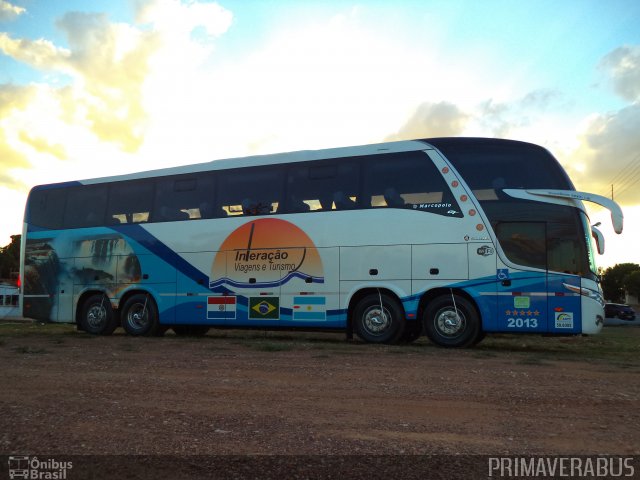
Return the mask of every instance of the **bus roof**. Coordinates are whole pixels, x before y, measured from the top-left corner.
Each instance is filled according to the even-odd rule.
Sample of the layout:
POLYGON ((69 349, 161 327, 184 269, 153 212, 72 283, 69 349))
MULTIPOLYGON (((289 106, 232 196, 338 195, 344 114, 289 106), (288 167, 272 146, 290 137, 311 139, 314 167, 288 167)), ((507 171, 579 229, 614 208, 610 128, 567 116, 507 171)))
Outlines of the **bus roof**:
POLYGON ((431 149, 435 147, 444 151, 453 146, 492 145, 520 144, 543 149, 543 147, 528 143, 511 140, 475 137, 440 137, 354 146, 314 150, 307 150, 270 154, 212 160, 208 162, 157 169, 113 176, 101 177, 37 186, 33 189, 55 188, 65 186, 95 184, 118 181, 140 179, 181 174, 197 173, 211 171, 255 166, 280 164, 346 157, 363 156, 426 150, 431 149))

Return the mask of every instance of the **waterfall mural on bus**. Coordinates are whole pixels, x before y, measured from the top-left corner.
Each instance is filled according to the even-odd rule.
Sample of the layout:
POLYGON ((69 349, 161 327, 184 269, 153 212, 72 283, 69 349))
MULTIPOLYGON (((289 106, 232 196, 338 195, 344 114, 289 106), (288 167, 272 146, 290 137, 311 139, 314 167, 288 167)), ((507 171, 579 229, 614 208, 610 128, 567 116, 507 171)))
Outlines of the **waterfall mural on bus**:
POLYGON ((98 285, 107 292, 109 296, 113 296, 128 284, 138 282, 141 277, 141 269, 139 260, 132 248, 121 236, 113 234, 86 236, 76 240, 66 233, 53 238, 27 239, 25 253, 24 284, 25 306, 31 318, 46 319, 55 317, 59 289, 72 288, 79 291, 85 287, 98 285))
POLYGON ((54 294, 57 290, 58 280, 61 268, 61 264, 56 251, 52 245, 54 238, 44 238, 40 239, 27 239, 25 251, 23 282, 23 291, 25 295, 37 295, 38 297, 24 301, 24 307, 29 311, 24 313, 32 318, 46 320, 48 319, 54 302, 54 294))
POLYGON ((316 247, 308 235, 294 224, 281 219, 267 218, 249 222, 234 230, 223 242, 213 261, 210 289, 222 286, 241 288, 254 288, 275 287, 285 284, 295 277, 315 283, 324 283, 322 260, 316 247))

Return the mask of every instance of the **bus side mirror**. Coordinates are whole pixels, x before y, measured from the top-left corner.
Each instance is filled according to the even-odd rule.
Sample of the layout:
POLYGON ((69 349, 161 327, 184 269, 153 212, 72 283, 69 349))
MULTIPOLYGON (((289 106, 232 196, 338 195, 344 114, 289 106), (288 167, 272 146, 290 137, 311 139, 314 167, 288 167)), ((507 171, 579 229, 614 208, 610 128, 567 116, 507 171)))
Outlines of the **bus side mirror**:
POLYGON ((600 255, 604 254, 605 250, 605 242, 604 237, 600 230, 596 228, 596 225, 595 225, 591 227, 591 229, 592 235, 595 240, 597 248, 597 250, 600 255))

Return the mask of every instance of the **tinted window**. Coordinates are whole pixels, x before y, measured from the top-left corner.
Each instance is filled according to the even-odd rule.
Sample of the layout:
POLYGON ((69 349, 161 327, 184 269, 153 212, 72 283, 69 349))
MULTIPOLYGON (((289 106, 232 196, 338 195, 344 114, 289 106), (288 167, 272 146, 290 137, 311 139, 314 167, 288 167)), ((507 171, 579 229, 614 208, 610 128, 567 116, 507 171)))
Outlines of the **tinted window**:
POLYGON ((107 212, 107 224, 133 223, 148 222, 153 201, 153 183, 150 181, 129 181, 110 185, 109 202, 107 212))
POLYGON ((364 191, 365 207, 375 207, 410 208, 450 216, 462 216, 458 205, 441 175, 427 155, 421 152, 382 155, 366 158, 363 164, 364 174, 364 191))
POLYGON ((505 188, 540 188, 573 189, 573 185, 556 159, 545 149, 539 146, 523 142, 487 139, 436 139, 427 141, 438 148, 461 174, 479 200, 491 200, 502 196, 501 190, 505 188))
POLYGON ((62 188, 58 189, 45 189, 33 190, 29 196, 27 222, 33 225, 45 228, 56 229, 62 229, 67 190, 62 188))
POLYGON ((107 187, 104 185, 86 185, 86 186, 70 188, 67 194, 67 199, 64 217, 64 228, 93 227, 102 225, 104 221, 107 195, 107 187))
POLYGON ((516 264, 542 269, 547 269, 546 234, 546 227, 544 223, 536 222, 500 222, 495 229, 496 235, 507 257, 511 261, 516 264))
POLYGON ((256 215, 263 215, 278 212, 282 200, 283 178, 281 169, 270 167, 272 168, 258 168, 221 171, 219 175, 218 203, 217 212, 221 216, 256 215))
POLYGON ((590 275, 590 266, 588 253, 586 249, 580 212, 572 207, 513 199, 500 202, 483 202, 483 206, 490 220, 503 249, 510 260, 518 265, 546 268, 552 271, 574 274, 583 276, 590 275), (544 237, 545 261, 541 261, 540 230, 533 231, 536 226, 544 226, 544 237))
POLYGON ((155 201, 152 221, 170 221, 205 218, 210 218, 214 216, 213 202, 214 186, 214 177, 209 174, 202 174, 196 177, 184 175, 172 177, 159 178, 156 183, 155 201))
POLYGON ((288 212, 296 212, 352 209, 357 207, 358 201, 359 170, 357 162, 350 160, 337 160, 339 161, 302 163, 290 166, 287 177, 288 207, 288 212))

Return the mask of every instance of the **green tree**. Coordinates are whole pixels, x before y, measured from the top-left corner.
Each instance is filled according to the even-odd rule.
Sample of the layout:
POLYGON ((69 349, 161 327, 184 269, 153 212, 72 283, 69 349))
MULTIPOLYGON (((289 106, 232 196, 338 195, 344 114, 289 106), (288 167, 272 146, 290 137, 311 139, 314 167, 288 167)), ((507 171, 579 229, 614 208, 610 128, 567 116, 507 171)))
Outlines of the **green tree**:
POLYGON ((637 298, 640 298, 640 269, 630 273, 625 277, 624 281, 625 287, 627 292, 637 298))
POLYGON ((4 278, 6 279, 11 278, 11 273, 19 270, 21 235, 11 235, 11 244, 0 248, 0 278, 4 278))
POLYGON ((626 279, 629 275, 635 272, 640 272, 640 265, 633 263, 622 263, 606 269, 602 275, 602 286, 605 298, 609 301, 619 303, 624 302, 625 290, 627 290, 626 279))

